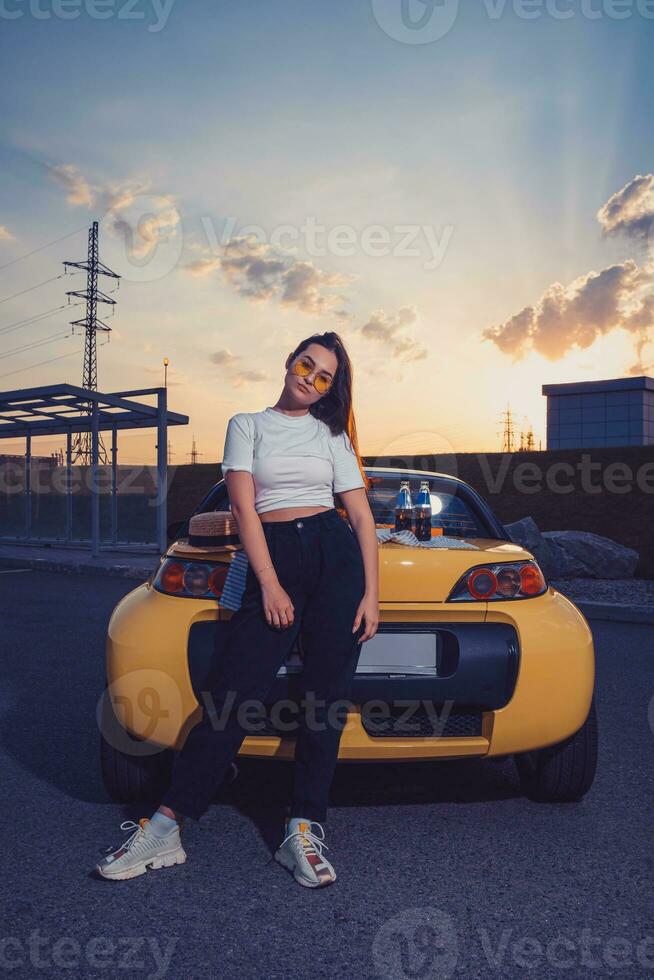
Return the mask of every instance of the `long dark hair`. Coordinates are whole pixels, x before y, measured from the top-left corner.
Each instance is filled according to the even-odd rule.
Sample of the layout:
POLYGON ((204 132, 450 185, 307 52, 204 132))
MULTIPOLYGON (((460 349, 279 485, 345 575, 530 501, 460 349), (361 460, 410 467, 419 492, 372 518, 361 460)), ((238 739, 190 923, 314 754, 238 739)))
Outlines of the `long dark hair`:
POLYGON ((334 353, 339 363, 334 380, 328 392, 309 408, 310 413, 328 425, 333 436, 346 432, 352 445, 366 490, 371 489, 370 481, 365 472, 359 451, 357 434, 353 408, 353 374, 351 361, 339 334, 332 330, 321 334, 314 334, 301 341, 287 359, 286 364, 287 370, 295 358, 312 343, 319 344, 334 353))

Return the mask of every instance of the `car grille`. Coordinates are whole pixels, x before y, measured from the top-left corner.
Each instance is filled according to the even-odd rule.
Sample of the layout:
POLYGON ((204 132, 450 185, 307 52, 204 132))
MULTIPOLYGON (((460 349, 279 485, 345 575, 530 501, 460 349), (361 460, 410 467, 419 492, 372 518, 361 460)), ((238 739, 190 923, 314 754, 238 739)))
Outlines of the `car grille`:
POLYGON ((371 717, 362 711, 362 726, 371 737, 469 737, 482 735, 482 711, 452 712, 443 717, 442 706, 434 705, 433 711, 429 712, 423 708, 414 709, 407 706, 397 707, 390 706, 386 712, 375 712, 371 717))
MULTIPOLYGON (((429 712, 423 708, 413 710, 404 705, 400 707, 389 706, 387 711, 382 713, 378 708, 371 714, 362 711, 361 719, 364 730, 372 737, 414 738, 419 737, 473 737, 482 735, 482 711, 451 711, 440 728, 442 706, 434 704, 434 710, 429 712)), ((249 731, 248 735, 255 737, 268 736, 295 738, 298 712, 283 712, 280 726, 278 720, 278 713, 271 717, 269 705, 257 718, 256 731, 249 731)))

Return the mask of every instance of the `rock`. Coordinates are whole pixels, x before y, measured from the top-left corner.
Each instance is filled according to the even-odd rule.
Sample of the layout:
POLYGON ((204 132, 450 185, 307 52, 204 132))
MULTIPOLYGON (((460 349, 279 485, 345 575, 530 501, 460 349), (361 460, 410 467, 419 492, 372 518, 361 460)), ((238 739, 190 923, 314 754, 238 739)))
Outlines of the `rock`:
POLYGON ((618 579, 633 578, 639 558, 639 553, 618 543, 611 539, 591 532, 569 530, 571 531, 546 531, 541 534, 555 554, 559 577, 584 577, 602 579, 618 579))
MULTIPOLYGON (((551 552, 555 568, 555 573, 550 577, 573 578, 588 578, 588 574, 587 567, 573 554, 568 552, 563 545, 550 538, 544 537, 548 542, 551 552)), ((551 534, 555 534, 558 532, 543 532, 544 536, 551 534)))
POLYGON ((623 546, 609 538, 585 531, 540 531, 534 519, 530 516, 504 526, 512 540, 532 553, 547 579, 564 578, 628 579, 633 577, 639 558, 639 552, 623 546))
POLYGON ((558 552, 542 535, 534 519, 529 516, 520 520, 504 526, 513 542, 518 544, 530 551, 534 556, 546 578, 556 575, 560 576, 569 574, 561 571, 562 559, 558 552))

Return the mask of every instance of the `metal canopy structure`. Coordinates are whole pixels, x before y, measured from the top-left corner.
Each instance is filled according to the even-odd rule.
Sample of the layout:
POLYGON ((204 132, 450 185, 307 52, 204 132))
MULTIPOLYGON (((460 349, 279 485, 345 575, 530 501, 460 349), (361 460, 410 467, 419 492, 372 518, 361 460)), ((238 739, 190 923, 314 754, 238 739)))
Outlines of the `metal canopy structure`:
POLYGON ((167 411, 167 388, 159 387, 107 393, 63 383, 0 392, 0 439, 25 438, 25 534, 20 540, 33 543, 31 519, 31 440, 33 436, 50 435, 66 435, 66 541, 72 538, 72 498, 71 461, 73 433, 91 432, 91 540, 92 554, 97 557, 100 547, 100 518, 98 478, 99 431, 110 431, 112 435, 111 457, 112 539, 115 543, 117 521, 116 478, 118 430, 157 427, 157 497, 156 501, 157 545, 159 552, 165 551, 167 544, 167 425, 184 425, 189 423, 189 416, 167 411), (146 395, 157 395, 157 405, 150 405, 133 399, 146 395))

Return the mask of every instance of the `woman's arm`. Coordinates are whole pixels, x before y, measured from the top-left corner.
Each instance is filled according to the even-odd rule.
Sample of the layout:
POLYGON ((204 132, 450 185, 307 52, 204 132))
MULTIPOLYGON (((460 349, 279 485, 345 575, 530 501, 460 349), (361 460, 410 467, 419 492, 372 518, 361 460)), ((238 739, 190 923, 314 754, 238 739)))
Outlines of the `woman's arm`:
POLYGON ((374 517, 364 488, 357 488, 339 493, 348 517, 349 522, 356 536, 360 546, 365 570, 365 591, 355 618, 352 632, 356 632, 362 619, 365 619, 365 630, 360 639, 361 643, 373 637, 377 631, 379 619, 379 548, 376 534, 374 517))
POLYGON ((275 569, 265 567, 273 565, 265 537, 261 521, 255 509, 255 490, 252 476, 248 471, 231 470, 226 473, 225 478, 229 496, 231 509, 237 524, 240 539, 254 573, 260 581, 275 569))
POLYGON ((254 481, 251 473, 243 470, 230 470, 224 475, 229 495, 231 510, 237 525, 240 539, 250 564, 261 586, 263 604, 268 624, 283 628, 290 626, 294 619, 294 609, 291 599, 281 585, 272 562, 261 521, 255 509, 255 492, 254 481))

